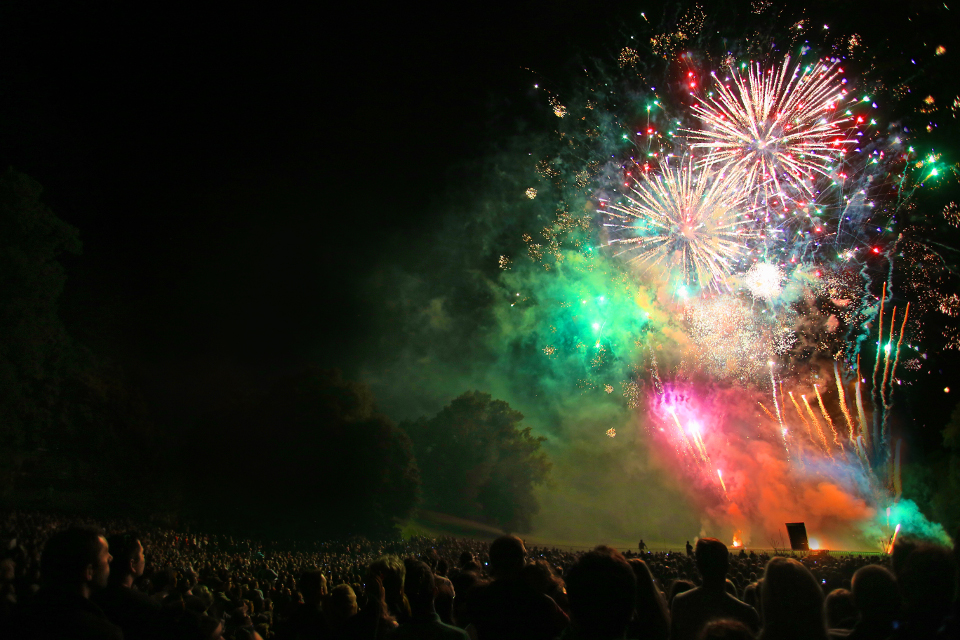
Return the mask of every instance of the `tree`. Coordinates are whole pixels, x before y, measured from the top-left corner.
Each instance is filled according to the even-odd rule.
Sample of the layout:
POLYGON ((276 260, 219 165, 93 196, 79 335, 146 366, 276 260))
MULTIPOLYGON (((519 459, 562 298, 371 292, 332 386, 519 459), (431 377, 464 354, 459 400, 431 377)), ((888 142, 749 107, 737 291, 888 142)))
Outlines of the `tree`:
POLYGON ((423 418, 401 425, 411 437, 424 484, 424 498, 427 506, 460 517, 476 519, 516 531, 528 530, 532 516, 538 512, 539 506, 534 495, 535 486, 543 483, 548 477, 550 464, 541 447, 546 438, 532 435, 530 427, 518 427, 524 416, 504 401, 491 399, 490 394, 472 391, 462 394, 432 418, 423 418))
POLYGON ((950 419, 942 431, 943 439, 943 449, 926 464, 924 469, 911 470, 911 474, 919 475, 917 479, 907 476, 908 484, 919 485, 922 492, 915 489, 911 493, 923 493, 921 505, 928 501, 932 517, 943 525, 948 533, 955 534, 960 526, 960 403, 954 409, 950 419))
POLYGON ((407 518, 419 499, 420 479, 409 438, 394 423, 376 411, 373 395, 365 385, 344 380, 340 372, 309 369, 281 380, 269 393, 244 408, 201 424, 195 438, 193 509, 201 520, 214 518, 235 529, 253 534, 301 537, 364 535, 379 536, 395 530, 396 521, 407 518))
POLYGON ((0 482, 6 494, 13 490, 17 478, 25 468, 34 465, 41 454, 58 440, 58 405, 61 395, 61 384, 72 354, 72 345, 58 315, 57 304, 67 278, 59 259, 63 253, 79 253, 80 244, 77 230, 57 217, 41 200, 42 189, 38 183, 27 176, 10 169, 0 174, 0 390, 0 474, 0 482))
POLYGON ((6 502, 22 506, 87 508, 108 503, 127 512, 126 505, 143 498, 145 490, 142 476, 150 474, 153 448, 146 408, 119 369, 76 343, 69 335, 59 316, 58 303, 67 279, 61 256, 80 253, 79 231, 59 218, 41 201, 42 188, 36 181, 11 169, 0 173, 0 390, 0 491, 6 502), (128 479, 140 475, 135 487, 128 479))

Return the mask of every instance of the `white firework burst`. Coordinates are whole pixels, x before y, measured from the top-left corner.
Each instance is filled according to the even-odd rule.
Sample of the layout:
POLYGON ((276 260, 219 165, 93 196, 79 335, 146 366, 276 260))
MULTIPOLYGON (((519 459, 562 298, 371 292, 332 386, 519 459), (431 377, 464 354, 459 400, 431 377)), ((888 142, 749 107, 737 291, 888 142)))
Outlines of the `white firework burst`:
POLYGON ((728 80, 722 81, 715 76, 717 94, 703 99, 692 108, 704 127, 700 130, 684 130, 694 149, 706 150, 700 161, 705 166, 716 166, 728 174, 736 174, 756 204, 764 204, 782 210, 787 202, 806 203, 814 200, 816 179, 830 175, 831 168, 850 143, 840 126, 852 119, 842 107, 846 99, 842 87, 839 62, 819 62, 805 66, 791 66, 788 56, 780 66, 765 69, 758 64, 750 64, 745 78, 732 68, 728 80))
POLYGON ((754 297, 770 301, 778 297, 782 291, 785 275, 779 267, 773 264, 762 262, 758 262, 751 267, 743 277, 743 283, 754 297))
POLYGON ((645 270, 655 270, 666 276, 675 271, 684 283, 719 289, 747 251, 746 242, 756 235, 749 225, 746 202, 742 190, 723 175, 706 168, 698 168, 688 159, 678 167, 666 167, 661 173, 634 178, 629 191, 621 202, 610 207, 605 224, 613 233, 607 244, 619 249, 615 255, 622 255, 645 270))

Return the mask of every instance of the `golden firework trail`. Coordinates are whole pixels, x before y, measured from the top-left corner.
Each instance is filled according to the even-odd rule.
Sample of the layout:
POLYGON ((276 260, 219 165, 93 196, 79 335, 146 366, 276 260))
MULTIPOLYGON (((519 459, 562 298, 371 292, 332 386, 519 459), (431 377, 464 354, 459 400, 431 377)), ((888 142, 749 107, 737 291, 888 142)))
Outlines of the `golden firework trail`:
POLYGON ((838 364, 835 359, 834 364, 835 380, 838 391, 840 406, 849 430, 848 438, 852 444, 855 443, 855 425, 847 405, 844 387, 838 364))
POLYGON ((816 394, 821 412, 824 417, 826 422, 831 428, 834 438, 835 444, 843 450, 844 448, 842 443, 839 438, 839 434, 825 406, 819 390, 818 385, 814 385, 814 389, 816 394))
POLYGON ((832 457, 829 446, 826 439, 825 434, 819 421, 813 411, 805 395, 801 393, 801 398, 808 413, 811 419, 812 423, 816 425, 818 433, 824 448, 832 457))
POLYGON ((788 393, 800 419, 807 428, 810 439, 815 442, 811 424, 804 416, 798 402, 796 400, 792 391, 788 393))

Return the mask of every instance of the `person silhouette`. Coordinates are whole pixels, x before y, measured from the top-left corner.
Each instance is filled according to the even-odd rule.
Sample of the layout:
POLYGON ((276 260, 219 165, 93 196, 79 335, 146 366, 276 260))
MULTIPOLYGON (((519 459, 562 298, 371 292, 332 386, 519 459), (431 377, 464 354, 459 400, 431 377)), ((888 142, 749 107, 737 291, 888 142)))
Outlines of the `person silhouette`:
POLYGON ((643 540, 642 538, 639 542, 638 547, 640 553, 643 553, 647 548, 647 546, 643 540))
POLYGON ((686 543, 686 554, 689 558, 693 556, 693 547, 688 540, 686 543))

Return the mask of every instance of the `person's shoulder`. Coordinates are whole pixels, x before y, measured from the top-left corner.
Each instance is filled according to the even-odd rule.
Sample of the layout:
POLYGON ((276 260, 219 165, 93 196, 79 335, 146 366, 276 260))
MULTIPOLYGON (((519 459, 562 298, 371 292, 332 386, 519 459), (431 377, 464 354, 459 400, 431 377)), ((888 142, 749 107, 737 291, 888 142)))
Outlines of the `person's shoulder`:
POLYGON ((703 590, 699 587, 694 587, 696 588, 680 593, 679 593, 674 596, 671 609, 672 609, 678 606, 683 607, 691 605, 699 601, 703 598, 703 590))
POLYGON ((738 608, 747 611, 747 610, 756 612, 755 608, 739 599, 733 595, 729 593, 725 592, 726 600, 729 605, 734 608, 738 608))
POLYGON ((748 621, 752 624, 759 624, 760 619, 757 610, 752 606, 738 599, 727 592, 726 597, 727 606, 731 611, 736 613, 741 621, 748 621))
POLYGON ((161 604, 146 594, 135 589, 117 586, 109 586, 101 591, 106 598, 118 602, 134 607, 142 608, 157 611, 161 610, 161 604))
POLYGON ((437 628, 443 633, 438 636, 448 640, 465 640, 469 639, 469 635, 462 629, 458 627, 441 622, 437 622, 437 628))
POLYGON ((387 637, 392 640, 422 639, 451 640, 469 640, 469 636, 463 629, 438 621, 424 622, 402 624, 388 632, 387 637))

